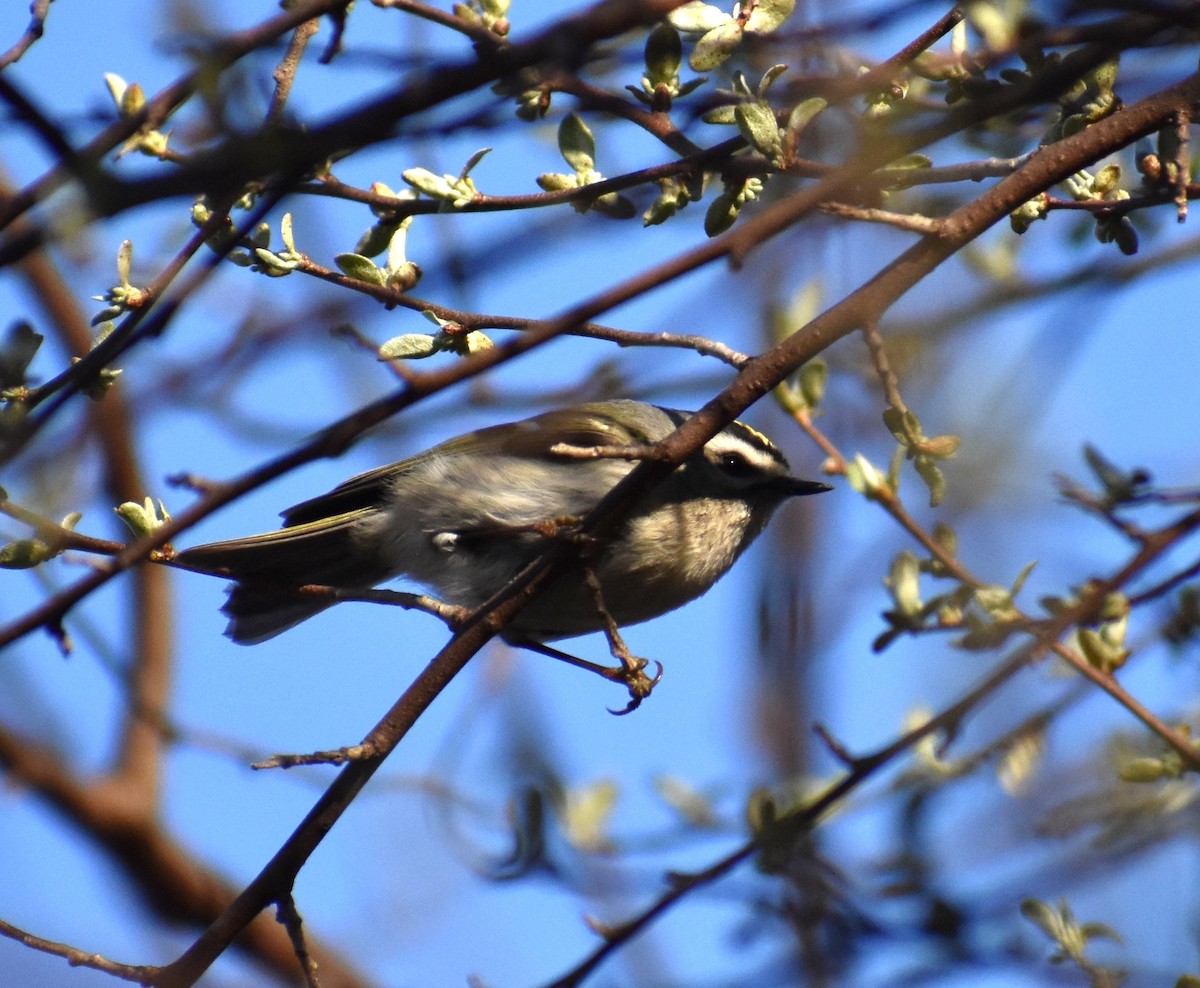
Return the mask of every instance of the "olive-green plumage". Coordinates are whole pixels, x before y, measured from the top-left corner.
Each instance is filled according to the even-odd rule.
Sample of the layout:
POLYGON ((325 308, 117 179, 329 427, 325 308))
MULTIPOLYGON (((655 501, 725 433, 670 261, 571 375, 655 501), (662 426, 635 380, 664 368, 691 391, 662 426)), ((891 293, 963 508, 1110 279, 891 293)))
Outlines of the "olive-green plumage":
MULTIPOLYGON (((457 437, 414 457, 358 475, 328 493, 285 510, 281 530, 183 550, 178 557, 184 564, 226 572, 234 580, 224 612, 231 618, 227 633, 238 643, 262 642, 331 605, 299 595, 292 589, 309 583, 361 590, 402 574, 426 585, 447 603, 476 608, 546 548, 545 522, 585 516, 636 464, 614 457, 582 457, 561 451, 652 444, 668 436, 690 414, 634 401, 607 401, 571 406, 457 437)), ((638 502, 614 537, 589 555, 588 564, 599 579, 606 608, 621 626, 647 620, 700 596, 724 573, 763 528, 778 505, 791 496, 828 490, 828 485, 791 478, 783 456, 769 440, 742 423, 733 423, 638 502)), ((511 640, 547 640, 598 631, 603 624, 580 569, 566 568, 520 612, 504 634, 511 640)))

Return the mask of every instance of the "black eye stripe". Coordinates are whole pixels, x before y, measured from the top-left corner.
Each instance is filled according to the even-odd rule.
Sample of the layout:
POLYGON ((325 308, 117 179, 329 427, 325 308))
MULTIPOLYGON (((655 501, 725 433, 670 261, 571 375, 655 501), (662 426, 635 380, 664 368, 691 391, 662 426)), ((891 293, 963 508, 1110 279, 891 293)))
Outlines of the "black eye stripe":
MULTIPOLYGON (((787 461, 779 449, 768 437, 738 419, 725 428, 724 434, 755 451, 761 453, 786 470, 787 461)), ((656 406, 669 417, 675 426, 680 425, 694 413, 664 407, 656 406)), ((718 462, 725 453, 717 452, 718 462)))
POLYGON ((745 476, 757 472, 758 467, 740 452, 729 450, 718 452, 715 457, 715 463, 723 471, 733 476, 745 476))

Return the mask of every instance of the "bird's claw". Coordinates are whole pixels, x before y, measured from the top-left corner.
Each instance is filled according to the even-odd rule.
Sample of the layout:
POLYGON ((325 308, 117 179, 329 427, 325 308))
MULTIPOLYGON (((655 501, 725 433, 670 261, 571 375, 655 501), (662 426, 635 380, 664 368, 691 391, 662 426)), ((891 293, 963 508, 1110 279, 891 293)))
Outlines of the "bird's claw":
POLYGON ((624 683, 630 694, 629 702, 623 709, 617 710, 606 708, 615 716, 623 716, 637 709, 645 698, 648 697, 661 680, 664 672, 661 662, 655 661, 656 672, 653 677, 647 676, 645 672, 648 661, 642 658, 636 658, 632 664, 609 670, 607 678, 624 683))

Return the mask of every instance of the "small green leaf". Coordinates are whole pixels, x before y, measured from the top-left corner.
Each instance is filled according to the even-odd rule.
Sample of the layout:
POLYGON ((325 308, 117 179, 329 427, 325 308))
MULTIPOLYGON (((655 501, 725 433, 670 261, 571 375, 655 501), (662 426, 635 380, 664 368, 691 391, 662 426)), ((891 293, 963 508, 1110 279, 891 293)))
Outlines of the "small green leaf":
POLYGON ((947 524, 940 522, 935 525, 933 536, 935 541, 949 556, 953 557, 957 555, 957 536, 954 530, 947 524))
POLYGON ((272 275, 287 275, 297 266, 298 262, 285 259, 278 254, 274 252, 260 248, 256 248, 253 253, 265 273, 272 275))
POLYGON ((991 616, 999 618, 1006 618, 1011 614, 1012 606, 1012 597, 1009 589, 996 584, 990 584, 975 588, 973 595, 975 600, 981 608, 991 616))
POLYGON ((406 169, 402 174, 403 180, 417 190, 437 199, 453 199, 458 195, 447 179, 423 168, 406 169))
POLYGON ((1119 767, 1117 772, 1118 776, 1122 781, 1134 783, 1143 783, 1156 782, 1170 775, 1166 766, 1161 759, 1150 757, 1136 757, 1123 762, 1119 767))
POLYGON ((0 344, 0 390, 22 386, 26 383, 28 367, 44 340, 42 335, 35 332, 30 324, 22 320, 11 325, 0 344))
POLYGON ((358 254, 348 253, 343 253, 335 256, 335 263, 344 274, 353 279, 382 287, 386 284, 386 274, 368 258, 358 254))
POLYGON ((467 178, 470 173, 483 159, 488 154, 493 150, 491 147, 485 147, 472 154, 459 174, 459 180, 467 178))
POLYGON ((659 181, 660 194, 643 215, 643 222, 645 226, 656 225, 664 222, 686 206, 693 198, 688 185, 674 178, 667 178, 659 181))
MULTIPOLYGON (((414 200, 416 195, 410 188, 398 193, 383 182, 376 181, 371 183, 370 190, 373 195, 384 198, 414 200)), ((380 204, 373 204, 368 207, 376 217, 382 219, 389 218, 391 214, 391 208, 380 204)))
POLYGON ((252 247, 264 249, 269 248, 271 237, 271 230, 269 225, 265 222, 261 222, 251 231, 248 238, 252 247))
POLYGON ((820 97, 814 97, 802 101, 793 108, 789 115, 785 130, 785 140, 789 149, 794 152, 799 137, 812 120, 828 106, 827 101, 820 97))
POLYGON ((1021 205, 1010 214, 1010 226, 1016 234, 1024 234, 1034 222, 1045 218, 1048 211, 1048 196, 1043 192, 1021 205))
POLYGON ((921 154, 916 153, 903 156, 889 163, 886 167, 890 170, 908 170, 927 169, 932 167, 932 161, 928 156, 921 154))
POLYGON ((690 827, 701 828, 715 828, 718 824, 718 817, 709 798, 685 781, 674 776, 660 775, 653 780, 653 785, 660 798, 690 827))
POLYGON ((1103 672, 1109 673, 1122 666, 1131 653, 1119 645, 1111 643, 1099 632, 1090 628, 1082 628, 1077 631, 1076 639, 1080 650, 1090 665, 1103 672))
POLYGON ((779 809, 777 801, 771 791, 762 785, 754 789, 748 798, 745 811, 747 823, 750 831, 753 836, 757 837, 776 822, 779 816, 779 809))
POLYGON ((115 107, 120 111, 125 92, 128 87, 128 83, 120 76, 113 73, 104 73, 103 78, 112 98, 115 107))
POLYGON ((772 161, 779 159, 782 154, 782 143, 780 130, 772 109, 766 103, 740 103, 735 109, 735 119, 739 132, 760 154, 772 161))
POLYGON ((930 493, 930 507, 938 507, 943 501, 946 491, 946 484, 944 474, 931 457, 918 456, 914 461, 914 466, 918 474, 925 483, 930 493))
POLYGON ((631 200, 615 192, 611 192, 600 196, 588 203, 589 207, 609 219, 624 220, 633 218, 637 213, 637 207, 631 200))
POLYGON ((1026 564, 1018 574, 1014 581, 1009 595, 1014 599, 1018 596, 1029 576, 1037 565, 1037 561, 1035 560, 1026 564))
POLYGON ((1043 760, 1045 748, 1045 736, 1043 731, 1037 730, 1022 733, 1005 751, 997 768, 997 777, 1004 791, 1011 796, 1018 795, 1025 787, 1043 760))
POLYGON ((693 0, 673 10, 667 17, 667 22, 677 30, 686 34, 699 34, 704 33, 732 20, 729 13, 717 7, 698 0, 693 0))
POLYGON ((405 261, 400 264, 393 270, 387 271, 385 283, 387 287, 396 289, 402 292, 408 292, 417 285, 422 275, 422 270, 415 262, 405 261))
POLYGON ((918 445, 920 453, 938 460, 952 459, 961 447, 961 437, 947 434, 921 440, 918 445))
POLYGON ((751 33, 758 34, 765 34, 773 32, 784 23, 792 13, 795 7, 795 0, 758 0, 746 23, 746 30, 751 33))
POLYGON ((809 408, 815 408, 819 406, 824 396, 827 378, 827 366, 824 360, 820 358, 815 358, 802 366, 799 375, 799 384, 801 393, 809 408))
POLYGON ((615 783, 607 780, 601 780, 591 785, 572 789, 567 792, 561 812, 564 835, 571 846, 578 850, 595 853, 611 850, 613 843, 609 833, 609 825, 619 797, 619 788, 615 783))
POLYGON ((131 117, 141 112, 145 106, 145 95, 140 83, 134 82, 126 86, 122 94, 119 106, 122 116, 131 117))
MULTIPOLYGON (((911 443, 910 434, 907 430, 905 413, 894 407, 889 406, 882 411, 882 419, 885 425, 899 444, 907 447, 911 443)), ((919 421, 917 427, 919 436, 919 421)))
POLYGON ((730 19, 706 33, 697 41, 688 60, 689 66, 696 71, 708 71, 724 63, 738 47, 743 37, 743 25, 737 21, 730 19))
POLYGON ((870 498, 886 485, 884 477, 874 465, 861 454, 856 454, 853 460, 847 464, 846 477, 852 489, 870 498))
POLYGON ((905 461, 908 457, 905 448, 898 444, 890 459, 886 479, 886 484, 892 491, 899 492, 901 479, 901 472, 905 461))
POLYGON ((354 253, 367 258, 376 257, 387 250, 397 227, 396 221, 380 220, 367 230, 356 244, 354 253))
POLYGON ((1107 924, 1096 922, 1089 922, 1080 925, 1080 931, 1085 941, 1100 938, 1106 939, 1122 945, 1123 940, 1117 931, 1107 924))
POLYGON ((1044 932, 1051 940, 1057 940, 1061 930, 1061 923, 1058 912, 1047 903, 1041 900, 1031 898, 1020 902, 1020 912, 1025 918, 1044 932))
POLYGON ((286 251, 293 254, 297 253, 296 251, 293 233, 293 217, 291 213, 287 211, 281 219, 281 238, 284 244, 286 251))
POLYGON ((773 84, 787 69, 787 65, 783 64, 777 64, 772 66, 765 72, 756 88, 756 95, 759 100, 764 100, 769 89, 773 84))
POLYGON ((380 360, 417 359, 428 357, 437 352, 438 348, 432 335, 415 333, 397 336, 387 341, 379 347, 378 356, 380 360))
POLYGON ((130 276, 133 246, 131 240, 125 239, 119 246, 117 257, 117 269, 119 284, 123 287, 127 288, 131 287, 130 276))
POLYGON ((493 349, 495 345, 491 338, 481 331, 473 331, 465 335, 463 348, 468 355, 473 354, 487 350, 493 349))
POLYGON ((884 581, 892 596, 898 612, 907 617, 917 616, 922 611, 919 582, 920 571, 917 556, 905 549, 894 558, 888 574, 884 581))
POLYGON ((682 58, 682 44, 678 31, 668 22, 662 22, 649 34, 645 47, 644 55, 648 81, 651 87, 661 84, 669 86, 677 81, 682 58))
POLYGON ((550 192, 565 191, 579 187, 577 175, 568 175, 561 173, 546 173, 537 176, 536 183, 544 190, 550 192))
POLYGON ((701 118, 703 122, 714 125, 736 125, 736 104, 726 104, 715 108, 704 113, 701 118))
POLYGON ((50 548, 45 542, 35 539, 24 539, 10 542, 0 547, 0 568, 9 569, 25 569, 35 567, 55 557, 58 553, 50 548))
POLYGON ((1119 67, 1119 58, 1115 57, 1090 71, 1089 76, 1091 81, 1097 90, 1103 93, 1112 93, 1119 67))
POLYGON ((1114 190, 1120 181, 1121 169, 1119 165, 1111 164, 1101 169, 1094 178, 1092 184, 1092 190, 1096 195, 1103 196, 1114 190))
POLYGON ((736 220, 738 213, 738 209, 733 195, 728 192, 723 192, 715 198, 706 211, 704 229, 707 236, 714 237, 728 230, 736 220))
POLYGON ((558 132, 558 146, 563 158, 578 174, 592 171, 595 166, 595 142, 592 133, 578 114, 571 113, 564 118, 558 132))
POLYGON ((388 243, 386 261, 384 269, 390 279, 394 272, 407 263, 406 253, 408 228, 411 222, 411 217, 399 224, 395 229, 388 243))
POLYGON ((157 503, 157 510, 153 499, 147 496, 142 503, 128 501, 114 508, 115 512, 137 538, 146 535, 172 520, 161 499, 157 503))

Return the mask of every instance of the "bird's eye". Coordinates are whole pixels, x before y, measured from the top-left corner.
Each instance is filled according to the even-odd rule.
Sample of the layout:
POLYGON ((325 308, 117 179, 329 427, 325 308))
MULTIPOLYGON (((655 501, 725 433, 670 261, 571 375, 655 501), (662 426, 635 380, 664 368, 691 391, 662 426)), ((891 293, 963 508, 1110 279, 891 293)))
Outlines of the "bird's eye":
POLYGON ((739 453, 733 452, 720 453, 716 462, 723 472, 733 477, 744 477, 749 476, 755 472, 754 466, 743 456, 739 453))

